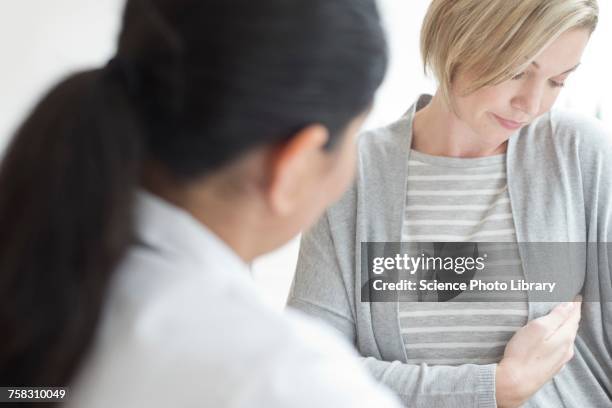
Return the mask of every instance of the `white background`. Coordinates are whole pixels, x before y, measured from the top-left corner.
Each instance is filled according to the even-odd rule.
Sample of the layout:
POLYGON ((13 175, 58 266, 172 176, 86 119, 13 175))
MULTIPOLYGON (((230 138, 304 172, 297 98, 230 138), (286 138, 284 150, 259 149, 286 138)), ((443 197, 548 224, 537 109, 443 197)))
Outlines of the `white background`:
MULTIPOLYGON (((113 54, 124 0, 15 0, 4 2, 0 14, 0 49, 2 53, 0 68, 0 152, 5 145, 13 131, 35 102, 52 84, 71 71, 103 65, 113 54)), ((376 105, 364 128, 381 126, 392 121, 405 112, 419 93, 434 91, 434 83, 423 75, 419 51, 419 31, 429 0, 381 0, 379 4, 387 28, 391 54, 391 64, 385 81, 379 92, 376 105)), ((557 104, 593 116, 597 111, 608 124, 612 119, 612 60, 610 56, 610 39, 612 35, 612 5, 609 0, 600 0, 600 24, 592 39, 579 69, 568 82, 557 104)), ((295 266, 298 244, 296 239, 276 252, 256 261, 253 266, 254 278, 260 283, 268 299, 279 308, 283 305, 295 266)))

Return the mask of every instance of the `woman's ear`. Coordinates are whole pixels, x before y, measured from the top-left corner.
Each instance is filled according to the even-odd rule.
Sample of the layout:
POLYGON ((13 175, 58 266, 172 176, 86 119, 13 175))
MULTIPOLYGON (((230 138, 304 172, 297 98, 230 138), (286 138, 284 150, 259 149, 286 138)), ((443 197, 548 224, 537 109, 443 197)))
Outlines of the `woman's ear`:
POLYGON ((266 197, 271 210, 278 215, 285 216, 292 214, 315 192, 320 183, 320 178, 324 172, 326 163, 324 147, 329 139, 329 132, 325 126, 318 124, 313 124, 296 133, 292 138, 277 148, 272 155, 269 182, 266 192, 266 197))

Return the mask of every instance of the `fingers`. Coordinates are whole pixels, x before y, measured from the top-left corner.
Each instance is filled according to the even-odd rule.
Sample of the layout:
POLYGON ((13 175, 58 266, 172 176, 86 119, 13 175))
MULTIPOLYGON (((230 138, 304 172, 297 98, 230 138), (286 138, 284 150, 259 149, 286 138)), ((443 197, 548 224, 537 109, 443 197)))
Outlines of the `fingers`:
POLYGON ((533 325, 539 329, 544 338, 547 338, 554 334, 559 329, 567 323, 573 324, 578 322, 580 319, 580 315, 581 303, 580 299, 574 299, 577 301, 563 303, 557 306, 548 314, 532 321, 533 325))
POLYGON ((581 297, 570 303, 574 304, 573 305, 568 315, 566 320, 549 336, 557 336, 561 337, 570 336, 572 343, 576 335, 581 317, 581 297))
POLYGON ((567 319, 557 330, 548 337, 547 341, 556 351, 555 356, 556 354, 560 364, 559 369, 574 357, 574 344, 578 329, 581 316, 581 299, 577 298, 567 319))
MULTIPOLYGON (((577 298, 572 302, 568 302, 557 306, 547 315, 531 321, 514 335, 507 345, 504 353, 504 357, 498 366, 510 367, 519 373, 518 382, 523 384, 528 383, 535 391, 559 372, 574 355, 574 343, 578 329, 581 316, 581 298, 577 298)), ((527 398, 533 392, 527 392, 527 398)))

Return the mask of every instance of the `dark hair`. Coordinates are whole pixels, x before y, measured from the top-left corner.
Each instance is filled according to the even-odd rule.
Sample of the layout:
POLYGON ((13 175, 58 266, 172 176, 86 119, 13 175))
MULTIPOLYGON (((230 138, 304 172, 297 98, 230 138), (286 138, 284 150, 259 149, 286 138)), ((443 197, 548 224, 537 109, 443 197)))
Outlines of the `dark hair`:
POLYGON ((186 182, 212 171, 256 147, 282 142, 310 123, 325 124, 335 141, 350 121, 367 109, 384 75, 387 61, 384 36, 373 0, 127 0, 117 54, 105 68, 75 74, 52 89, 27 118, 12 140, 0 169, 0 385, 65 385, 70 382, 93 338, 111 275, 132 241, 132 204, 145 159, 153 159, 164 166, 176 179, 186 182))

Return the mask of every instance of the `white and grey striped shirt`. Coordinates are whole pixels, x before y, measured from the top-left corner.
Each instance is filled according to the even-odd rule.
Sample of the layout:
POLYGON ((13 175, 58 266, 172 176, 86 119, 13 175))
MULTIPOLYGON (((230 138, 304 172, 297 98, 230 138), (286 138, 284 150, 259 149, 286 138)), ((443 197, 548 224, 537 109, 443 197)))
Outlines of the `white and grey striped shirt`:
MULTIPOLYGON (((507 186, 506 169, 506 154, 480 158, 450 158, 429 155, 412 150, 408 167, 406 207, 401 241, 408 242, 483 242, 479 249, 488 254, 487 275, 480 279, 484 281, 522 279, 523 275, 518 248, 511 244, 517 242, 507 186), (501 245, 493 243, 510 243, 501 245)), ((437 365, 484 364, 498 362, 501 358, 506 344, 515 332, 527 322, 527 292, 516 292, 512 302, 495 302, 486 294, 460 294, 456 299, 463 302, 399 302, 399 312, 401 331, 409 363, 437 365)))

